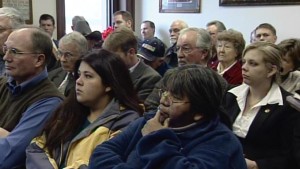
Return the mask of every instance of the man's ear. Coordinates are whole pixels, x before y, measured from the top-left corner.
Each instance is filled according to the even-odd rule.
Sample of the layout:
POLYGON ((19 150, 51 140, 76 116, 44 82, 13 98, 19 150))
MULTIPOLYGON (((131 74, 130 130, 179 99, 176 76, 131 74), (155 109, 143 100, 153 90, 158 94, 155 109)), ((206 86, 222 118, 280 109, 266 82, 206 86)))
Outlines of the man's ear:
POLYGON ((203 50, 200 52, 204 53, 202 54, 202 58, 200 59, 204 60, 208 60, 209 53, 208 50, 203 50))
POLYGON ((133 24, 132 26, 132 22, 133 21, 129 20, 127 21, 126 22, 128 27, 131 28, 132 28, 133 24))
POLYGON ((275 41, 274 44, 277 40, 277 36, 275 34, 274 41, 275 41))
POLYGON ((126 52, 130 55, 136 55, 136 50, 133 48, 131 48, 126 52))
POLYGON ((40 67, 47 64, 45 63, 46 61, 46 56, 43 54, 38 54, 36 58, 36 62, 35 65, 36 67, 40 67))

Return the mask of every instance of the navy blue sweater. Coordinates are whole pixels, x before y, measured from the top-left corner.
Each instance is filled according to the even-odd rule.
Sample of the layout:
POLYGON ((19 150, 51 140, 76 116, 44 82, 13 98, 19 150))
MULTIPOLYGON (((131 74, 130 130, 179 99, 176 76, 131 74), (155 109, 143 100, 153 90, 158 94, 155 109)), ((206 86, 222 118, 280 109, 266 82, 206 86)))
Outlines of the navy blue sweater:
POLYGON ((90 160, 89 168, 92 169, 148 169, 186 169, 190 168, 213 169, 247 169, 242 151, 242 147, 237 139, 227 127, 220 123, 219 119, 217 118, 207 121, 200 122, 180 130, 169 129, 162 129, 151 133, 143 137, 141 131, 141 130, 148 119, 143 117, 133 122, 124 132, 123 132, 109 141, 105 142, 97 147, 94 151, 90 160))

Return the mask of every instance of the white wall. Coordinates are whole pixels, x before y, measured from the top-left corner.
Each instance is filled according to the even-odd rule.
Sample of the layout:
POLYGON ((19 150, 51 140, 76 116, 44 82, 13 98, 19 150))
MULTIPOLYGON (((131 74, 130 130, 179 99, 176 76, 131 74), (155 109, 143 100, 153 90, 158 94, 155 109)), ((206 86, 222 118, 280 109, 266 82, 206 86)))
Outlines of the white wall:
POLYGON ((100 12, 106 10, 106 1, 100 0, 90 0, 86 1, 89 3, 82 3, 82 0, 65 0, 65 4, 66 8, 65 10, 66 18, 66 33, 68 33, 72 32, 71 28, 72 22, 72 18, 77 15, 82 16, 84 16, 86 20, 87 20, 92 31, 99 30, 97 31, 102 31, 106 29, 106 14, 102 12, 100 12), (81 10, 84 9, 88 9, 88 11, 86 10, 81 10))
MULTIPOLYGON (((39 19, 40 15, 47 13, 48 14, 52 15, 54 17, 55 21, 57 21, 56 16, 56 0, 32 0, 33 16, 33 25, 38 26, 39 26, 39 19)), ((55 29, 53 36, 55 38, 57 37, 57 33, 55 29)))
POLYGON ((201 13, 159 13, 159 0, 136 0, 135 9, 136 9, 135 16, 136 16, 135 21, 136 22, 135 29, 138 34, 141 26, 140 25, 143 20, 150 20, 154 22, 156 26, 156 36, 162 39, 165 43, 169 45, 168 34, 168 30, 170 25, 173 20, 180 19, 185 20, 189 25, 189 26, 206 28, 206 23, 212 20, 220 20, 225 24, 227 28, 233 28, 243 33, 245 39, 248 45, 250 38, 250 33, 259 23, 267 22, 273 25, 277 30, 278 42, 284 39, 294 37, 300 38, 300 25, 299 21, 300 15, 300 5, 285 6, 255 6, 223 7, 219 6, 219 0, 201 0, 201 13))
MULTIPOLYGON (((223 21, 227 28, 233 28, 243 33, 247 43, 249 43, 249 33, 259 24, 265 22, 271 23, 277 30, 278 42, 284 39, 294 37, 300 38, 300 25, 299 21, 300 15, 300 5, 285 6, 259 6, 219 7, 219 0, 201 0, 201 13, 159 13, 159 0, 136 0, 135 9, 136 9, 135 16, 135 30, 139 35, 140 25, 143 20, 151 20, 155 22, 157 28, 156 31, 156 36, 162 39, 165 43, 169 45, 168 34, 168 30, 170 25, 173 20, 180 19, 184 20, 191 26, 205 28, 206 23, 212 20, 218 20, 223 21)), ((46 13, 51 14, 56 20, 56 0, 32 0, 33 6, 33 24, 38 26, 38 19, 41 14, 46 13)), ((54 36, 56 38, 56 30, 54 36)))

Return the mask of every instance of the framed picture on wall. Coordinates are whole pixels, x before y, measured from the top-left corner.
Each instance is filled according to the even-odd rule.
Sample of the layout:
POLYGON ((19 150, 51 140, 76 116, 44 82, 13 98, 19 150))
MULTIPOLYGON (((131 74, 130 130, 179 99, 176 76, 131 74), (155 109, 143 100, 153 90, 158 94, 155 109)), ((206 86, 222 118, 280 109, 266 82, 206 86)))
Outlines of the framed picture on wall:
POLYGON ((200 0, 159 0, 159 12, 162 13, 200 13, 200 0))
POLYGON ((298 5, 300 4, 300 0, 219 0, 219 6, 245 6, 262 5, 298 5))
POLYGON ((0 0, 0 6, 3 7, 12 7, 20 11, 24 18, 26 22, 26 24, 31 24, 33 23, 32 4, 32 0, 0 0))

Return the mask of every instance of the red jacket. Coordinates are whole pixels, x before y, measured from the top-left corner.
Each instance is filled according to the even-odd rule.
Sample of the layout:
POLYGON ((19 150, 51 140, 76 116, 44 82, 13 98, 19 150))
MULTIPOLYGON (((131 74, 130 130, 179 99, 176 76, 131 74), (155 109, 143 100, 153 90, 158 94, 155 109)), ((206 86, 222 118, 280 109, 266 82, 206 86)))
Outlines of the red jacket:
MULTIPOLYGON (((243 80, 242 75, 242 63, 241 65, 240 61, 237 61, 233 66, 222 75, 225 80, 230 84, 234 85, 238 85, 242 84, 243 80)), ((216 62, 212 67, 212 69, 217 70, 217 69, 219 62, 216 62)))

